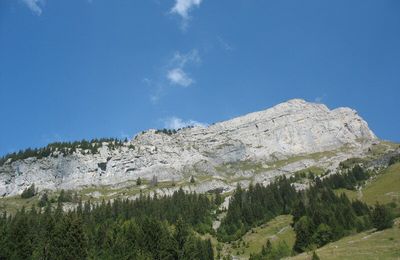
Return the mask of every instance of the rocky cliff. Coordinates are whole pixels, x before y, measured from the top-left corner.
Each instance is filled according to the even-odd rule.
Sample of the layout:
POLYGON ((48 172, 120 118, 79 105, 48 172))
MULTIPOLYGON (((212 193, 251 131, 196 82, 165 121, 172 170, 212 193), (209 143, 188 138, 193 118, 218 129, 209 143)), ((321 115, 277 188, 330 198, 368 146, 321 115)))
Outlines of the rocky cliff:
POLYGON ((39 190, 80 189, 91 187, 107 187, 114 188, 127 187, 133 184, 137 178, 149 179, 156 175, 159 182, 183 182, 193 175, 199 180, 195 186, 190 188, 201 192, 217 188, 228 190, 239 182, 247 184, 251 181, 266 182, 274 176, 284 174, 314 166, 324 169, 334 169, 340 161, 351 157, 362 156, 377 139, 364 120, 351 108, 339 108, 331 110, 322 104, 311 103, 298 99, 294 99, 266 110, 253 113, 205 127, 186 128, 172 134, 168 134, 153 130, 143 132, 119 147, 111 149, 106 141, 96 154, 86 154, 78 150, 70 155, 49 156, 45 158, 38 159, 34 157, 12 162, 7 162, 0 167, 0 195, 6 196, 17 195, 33 183, 39 190))

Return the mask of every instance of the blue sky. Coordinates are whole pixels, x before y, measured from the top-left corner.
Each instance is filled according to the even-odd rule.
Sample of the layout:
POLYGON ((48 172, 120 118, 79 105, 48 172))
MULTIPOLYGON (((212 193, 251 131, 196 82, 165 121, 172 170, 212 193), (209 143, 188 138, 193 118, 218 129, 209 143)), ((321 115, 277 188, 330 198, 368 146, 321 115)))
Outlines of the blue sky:
POLYGON ((399 114, 400 74, 400 1, 396 0, 309 0, 235 0, 148 0, 144 1, 126 0, 0 0, 0 155, 23 148, 42 146, 49 142, 88 139, 99 137, 126 137, 146 129, 178 126, 188 123, 212 123, 269 107, 292 98, 298 98, 325 103, 331 108, 346 106, 356 109, 380 138, 399 141, 400 118, 399 114))

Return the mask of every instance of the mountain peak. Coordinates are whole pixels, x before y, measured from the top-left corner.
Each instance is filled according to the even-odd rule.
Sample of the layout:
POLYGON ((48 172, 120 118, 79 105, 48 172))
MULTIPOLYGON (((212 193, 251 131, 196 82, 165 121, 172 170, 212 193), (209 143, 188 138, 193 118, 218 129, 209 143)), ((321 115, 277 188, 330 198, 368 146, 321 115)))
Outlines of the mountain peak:
MULTIPOLYGON (((56 157, 50 156, 43 158, 31 158, 16 161, 0 166, 0 194, 5 196, 18 194, 34 182, 38 189, 77 189, 89 186, 125 186, 138 178, 150 179, 155 175, 161 180, 183 180, 187 174, 204 174, 209 177, 211 182, 199 189, 217 188, 226 185, 218 179, 224 178, 227 170, 221 171, 227 164, 235 163, 268 164, 289 158, 327 152, 341 155, 322 163, 320 161, 310 160, 290 166, 292 170, 317 165, 325 167, 335 167, 342 160, 364 152, 377 139, 368 125, 354 110, 347 108, 328 109, 325 105, 310 102, 300 99, 292 99, 265 110, 252 113, 203 128, 197 127, 176 131, 163 131, 149 130, 130 141, 117 147, 104 145, 97 153, 89 154, 85 150, 78 149, 70 153, 56 157)), ((262 168, 258 166, 257 171, 238 170, 234 175, 247 176, 257 179, 267 179, 286 172, 282 170, 262 168)))

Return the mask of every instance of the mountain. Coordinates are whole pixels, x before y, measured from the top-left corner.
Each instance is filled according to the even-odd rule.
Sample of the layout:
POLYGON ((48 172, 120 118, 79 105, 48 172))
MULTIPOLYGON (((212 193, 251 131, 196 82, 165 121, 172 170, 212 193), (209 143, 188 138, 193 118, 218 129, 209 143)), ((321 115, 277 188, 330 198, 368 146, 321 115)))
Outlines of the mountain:
MULTIPOLYGON (((136 190, 151 188, 149 182, 155 175, 160 183, 165 183, 156 188, 157 192, 169 194, 178 188, 177 183, 185 189, 200 192, 218 189, 229 191, 234 189, 238 182, 245 186, 252 182, 268 182, 277 176, 303 170, 312 169, 319 171, 335 170, 342 161, 350 158, 367 156, 372 147, 382 143, 369 128, 367 123, 353 109, 345 108, 329 109, 323 104, 312 103, 299 99, 293 99, 262 111, 252 113, 226 121, 213 124, 207 127, 190 127, 174 131, 161 131, 152 129, 139 134, 132 139, 119 145, 109 142, 102 142, 94 154, 80 147, 65 154, 56 149, 43 158, 34 156, 18 160, 8 160, 0 166, 0 195, 5 196, 17 195, 32 184, 40 191, 65 189, 86 190, 107 189, 118 193, 124 187, 135 187, 136 190), (145 181, 140 189, 136 187, 136 182, 139 177, 145 181), (189 182, 192 175, 196 181, 195 184, 189 182)), ((134 192, 129 196, 136 196, 134 192)))

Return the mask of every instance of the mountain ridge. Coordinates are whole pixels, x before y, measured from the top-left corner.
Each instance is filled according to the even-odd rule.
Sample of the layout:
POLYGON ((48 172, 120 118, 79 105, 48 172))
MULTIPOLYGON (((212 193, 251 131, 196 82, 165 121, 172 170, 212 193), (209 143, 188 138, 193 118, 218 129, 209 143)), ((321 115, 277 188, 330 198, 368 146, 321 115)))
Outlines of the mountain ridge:
MULTIPOLYGON (((247 180, 241 182, 245 187, 250 181, 267 182, 276 176, 318 165, 325 170, 336 168, 340 161, 365 154, 371 145, 380 141, 354 109, 346 108, 338 108, 331 110, 322 104, 312 103, 299 99, 292 99, 268 109, 251 113, 204 127, 198 126, 187 128, 168 134, 152 129, 145 131, 118 147, 113 147, 110 143, 104 142, 95 154, 88 154, 83 150, 78 149, 67 155, 57 154, 57 158, 51 156, 39 159, 33 157, 0 165, 0 195, 7 196, 17 195, 34 183, 39 190, 80 189, 95 186, 126 187, 131 185, 138 177, 149 180, 156 175, 159 181, 183 182, 192 175, 207 181, 197 183, 196 187, 186 185, 187 189, 203 192, 211 189, 220 188, 226 191, 233 189, 237 182, 227 183, 227 179, 238 178, 247 180), (329 153, 333 156, 323 156, 317 160, 311 157, 278 167, 272 165, 276 162, 299 156, 329 153), (251 167, 231 173, 228 166, 239 163, 249 163, 251 167)), ((162 193, 171 193, 175 188, 165 190, 161 190, 162 193)))

